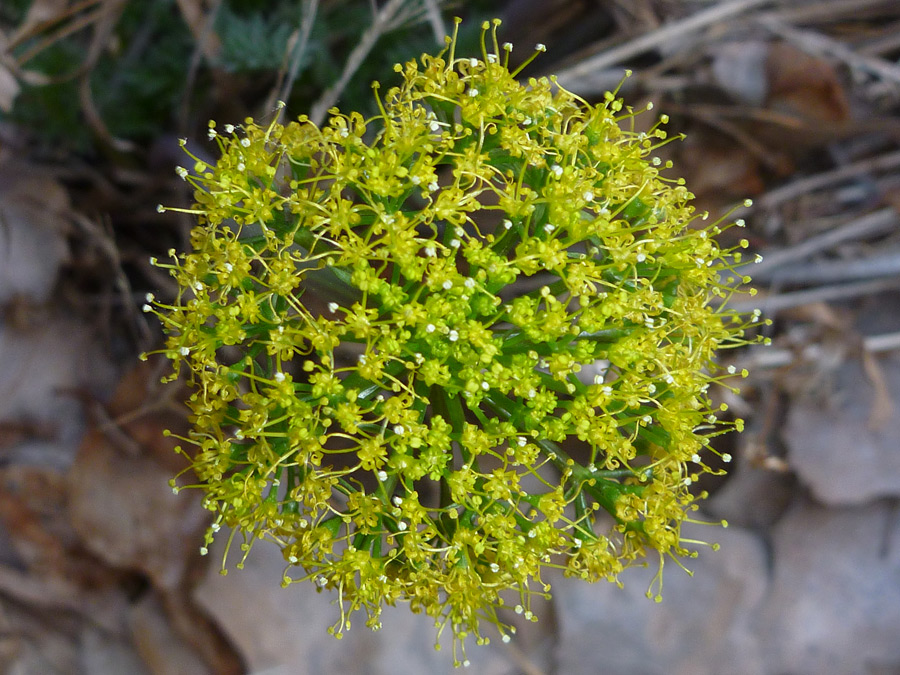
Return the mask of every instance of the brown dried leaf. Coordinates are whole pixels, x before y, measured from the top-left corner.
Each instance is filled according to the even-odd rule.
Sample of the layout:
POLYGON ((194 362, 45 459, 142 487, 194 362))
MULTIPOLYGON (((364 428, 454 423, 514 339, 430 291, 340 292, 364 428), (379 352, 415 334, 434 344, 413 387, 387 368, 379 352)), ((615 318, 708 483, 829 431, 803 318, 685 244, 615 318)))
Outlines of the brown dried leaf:
POLYGON ((26 571, 0 566, 0 592, 29 606, 73 613, 89 617, 92 622, 111 630, 117 630, 125 600, 118 590, 119 576, 101 564, 82 547, 68 520, 65 501, 65 477, 56 471, 42 467, 11 465, 0 471, 0 521, 18 558, 17 563, 24 566, 26 571))
POLYGON ((134 398, 136 392, 146 395, 152 367, 145 362, 124 377, 109 408, 115 413, 136 403, 135 414, 119 425, 109 418, 94 425, 84 439, 68 476, 69 507, 73 525, 89 549, 113 567, 141 571, 160 589, 173 589, 180 586, 199 555, 200 534, 207 526, 207 513, 202 507, 200 494, 191 490, 174 495, 168 481, 172 476, 173 441, 163 436, 165 428, 179 430, 185 423, 184 418, 155 404, 150 398, 134 398))
POLYGON ((189 647, 173 629, 171 622, 159 598, 154 592, 146 595, 132 607, 128 618, 133 644, 152 675, 177 675, 181 673, 190 673, 198 675, 206 675, 211 672, 193 649, 189 647))
POLYGON ((812 56, 784 42, 777 42, 770 45, 766 67, 768 87, 767 107, 773 110, 797 115, 803 118, 834 123, 850 120, 850 108, 843 86, 834 68, 827 60, 812 56))
POLYGON ((170 472, 146 456, 130 456, 100 431, 93 430, 86 436, 69 475, 70 514, 74 526, 89 550, 113 567, 139 571, 145 574, 160 588, 175 588, 181 583, 196 551, 200 533, 206 525, 206 515, 200 504, 199 495, 190 492, 175 496, 169 486, 170 472))

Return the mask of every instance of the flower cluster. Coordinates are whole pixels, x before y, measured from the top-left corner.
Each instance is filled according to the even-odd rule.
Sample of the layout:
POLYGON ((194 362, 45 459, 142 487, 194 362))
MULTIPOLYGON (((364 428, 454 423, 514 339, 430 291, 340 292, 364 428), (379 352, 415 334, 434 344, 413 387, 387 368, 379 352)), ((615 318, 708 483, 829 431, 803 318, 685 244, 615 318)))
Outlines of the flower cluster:
POLYGON ((163 263, 181 288, 175 301, 144 306, 159 316, 169 337, 164 352, 192 381, 193 431, 183 451, 215 517, 206 544, 222 526, 240 534, 244 556, 256 539, 268 539, 284 549, 286 584, 302 578, 338 592, 342 616, 332 631, 340 637, 355 610, 363 610, 371 627, 379 627, 381 607, 405 601, 463 639, 487 641, 482 622, 495 625, 505 641, 511 632, 505 608, 532 618, 531 599, 550 590, 541 573, 552 567, 588 581, 615 580, 623 569, 653 550, 663 557, 693 556, 679 529, 697 505, 689 487, 707 467, 711 437, 735 427, 708 398, 709 386, 732 376, 714 363, 716 349, 741 344, 759 315, 743 319, 723 307, 740 276, 733 273, 741 253, 720 248, 715 237, 726 225, 697 223, 684 182, 666 177, 654 151, 667 137, 658 124, 646 132, 633 131, 633 112, 613 94, 594 107, 543 77, 521 84, 508 66, 510 46, 497 44, 495 26, 484 25, 482 58, 456 58, 453 39, 442 54, 396 66, 403 83, 379 98, 380 115, 372 119, 336 111, 321 130, 307 120, 209 128, 222 153, 215 166, 199 160, 179 173, 196 187, 191 251, 163 263))

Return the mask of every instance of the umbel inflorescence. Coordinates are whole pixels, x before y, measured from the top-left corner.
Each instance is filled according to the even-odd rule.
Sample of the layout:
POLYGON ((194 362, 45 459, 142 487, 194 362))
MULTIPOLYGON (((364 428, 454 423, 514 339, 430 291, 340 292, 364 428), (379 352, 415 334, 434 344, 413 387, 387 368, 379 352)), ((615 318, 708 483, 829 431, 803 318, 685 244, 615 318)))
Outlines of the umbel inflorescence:
POLYGON ((612 94, 593 107, 544 77, 521 84, 507 66, 511 46, 497 44, 495 25, 484 24, 482 58, 457 58, 454 38, 442 54, 396 66, 403 83, 379 98, 380 115, 372 119, 336 111, 321 130, 307 120, 209 129, 222 154, 215 166, 197 159, 192 171, 177 171, 196 188, 191 251, 163 263, 181 288, 172 304, 152 303, 169 337, 164 352, 190 380, 193 429, 182 450, 215 518, 205 544, 224 526, 240 538, 245 556, 256 539, 268 539, 284 549, 284 584, 303 578, 335 592, 342 608, 333 632, 340 637, 355 610, 364 609, 369 626, 379 627, 381 607, 405 601, 463 641, 467 634, 486 642, 482 621, 495 625, 505 640, 511 631, 504 607, 532 619, 530 600, 549 591, 543 572, 552 567, 588 581, 609 580, 653 550, 662 559, 696 555, 679 533, 697 498, 688 488, 708 467, 711 437, 742 425, 722 418, 709 399, 710 385, 730 376, 713 362, 716 349, 741 344, 758 315, 743 319, 724 308, 741 254, 715 243, 723 224, 699 224, 682 181, 662 177, 654 151, 667 137, 658 125, 643 133, 631 130, 634 113, 612 94))

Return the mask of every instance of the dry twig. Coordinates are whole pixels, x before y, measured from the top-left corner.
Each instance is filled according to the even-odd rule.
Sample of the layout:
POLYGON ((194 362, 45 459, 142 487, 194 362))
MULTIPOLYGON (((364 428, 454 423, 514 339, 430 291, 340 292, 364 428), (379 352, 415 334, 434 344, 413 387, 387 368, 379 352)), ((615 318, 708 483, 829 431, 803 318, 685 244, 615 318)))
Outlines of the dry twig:
POLYGON ((324 92, 312 107, 309 117, 314 124, 321 125, 324 120, 328 110, 334 106, 350 79, 365 59, 392 19, 407 0, 390 0, 374 16, 371 25, 363 34, 358 44, 349 55, 343 71, 337 82, 330 88, 324 92))
POLYGON ((803 259, 815 253, 829 249, 839 243, 882 234, 894 228, 900 221, 900 216, 895 209, 888 207, 879 210, 822 234, 808 239, 797 245, 765 253, 762 262, 753 266, 753 277, 760 280, 771 276, 773 270, 789 263, 803 259))
POLYGON ((591 80, 595 73, 664 44, 675 41, 697 31, 723 22, 733 17, 770 2, 772 0, 736 0, 729 2, 718 3, 683 20, 677 21, 651 32, 643 34, 625 43, 586 59, 557 73, 557 80, 564 86, 573 90, 583 91, 581 80, 586 79, 591 80))

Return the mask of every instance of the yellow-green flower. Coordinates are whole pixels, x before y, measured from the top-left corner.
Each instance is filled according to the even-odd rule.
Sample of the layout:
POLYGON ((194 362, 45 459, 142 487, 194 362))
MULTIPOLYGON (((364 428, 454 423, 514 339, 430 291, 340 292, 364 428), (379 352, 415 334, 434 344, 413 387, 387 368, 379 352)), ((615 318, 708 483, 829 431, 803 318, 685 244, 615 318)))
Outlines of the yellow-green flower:
POLYGON ((747 322, 722 307, 732 291, 722 277, 739 255, 715 244, 721 224, 699 226, 683 183, 663 176, 653 152, 667 137, 658 124, 646 133, 629 130, 634 113, 612 94, 594 107, 545 78, 520 83, 508 67, 508 50, 497 48, 496 23, 479 58, 457 58, 452 39, 443 53, 396 67, 404 82, 378 99, 382 114, 369 120, 335 111, 323 130, 306 120, 210 130, 222 153, 215 166, 196 160, 193 175, 182 173, 196 187, 192 251, 164 262, 181 289, 171 304, 153 303, 169 337, 164 352, 191 381, 194 428, 183 451, 215 517, 206 545, 223 525, 241 534, 245 556, 255 539, 269 539, 285 551, 285 583, 304 578, 337 592, 343 607, 333 632, 339 636, 359 608, 375 628, 383 605, 402 601, 449 627, 460 643, 469 635, 484 643, 483 621, 510 635, 506 607, 531 619, 530 598, 550 591, 541 572, 558 567, 587 581, 610 579, 652 550, 662 556, 694 556, 680 536, 680 525, 696 507, 689 486, 704 471, 711 438, 737 424, 721 420, 707 397, 710 384, 722 379, 713 360, 717 349, 743 343, 747 322))

